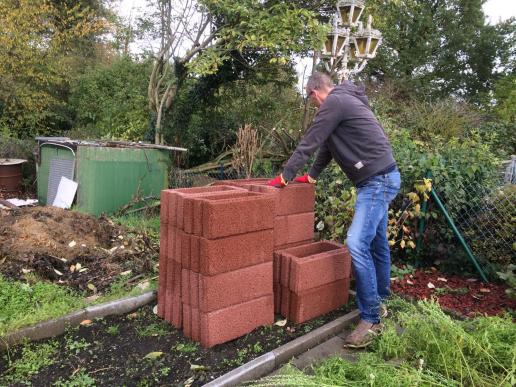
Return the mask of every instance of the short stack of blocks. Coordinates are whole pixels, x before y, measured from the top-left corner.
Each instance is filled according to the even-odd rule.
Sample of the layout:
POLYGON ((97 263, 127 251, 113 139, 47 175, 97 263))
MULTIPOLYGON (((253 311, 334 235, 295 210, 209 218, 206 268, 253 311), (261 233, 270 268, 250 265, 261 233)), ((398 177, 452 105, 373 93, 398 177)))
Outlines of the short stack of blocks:
POLYGON ((160 265, 158 300, 158 314, 178 328, 182 328, 185 335, 207 347, 226 342, 241 336, 262 325, 272 324, 274 317, 273 309, 272 266, 274 239, 275 198, 271 194, 255 192, 231 186, 215 186, 199 188, 168 190, 162 191, 160 265))
MULTIPOLYGON (((233 180, 219 181, 214 184, 222 186, 227 185, 246 189, 252 192, 269 193, 275 196, 276 215, 274 221, 274 250, 280 250, 308 243, 313 240, 314 226, 314 220, 315 188, 313 184, 293 183, 282 189, 267 186, 268 179, 248 179, 244 180, 233 180)), ((280 262, 274 257, 274 283, 273 281, 275 313, 280 314, 281 291, 282 291, 278 275, 280 262)))
POLYGON ((275 260, 280 262, 279 275, 281 289, 281 314, 288 319, 296 323, 301 323, 329 312, 340 307, 348 302, 351 265, 351 258, 346 247, 335 242, 321 241, 282 250, 275 251, 275 260))

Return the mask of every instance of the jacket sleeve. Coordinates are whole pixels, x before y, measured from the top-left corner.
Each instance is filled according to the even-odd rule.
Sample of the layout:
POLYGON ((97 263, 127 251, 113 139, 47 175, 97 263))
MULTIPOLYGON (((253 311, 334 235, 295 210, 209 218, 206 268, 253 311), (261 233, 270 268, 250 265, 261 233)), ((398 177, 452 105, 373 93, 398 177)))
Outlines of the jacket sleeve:
POLYGON ((315 118, 313 123, 303 138, 298 145, 283 169, 283 176, 285 180, 290 181, 294 177, 296 173, 307 161, 310 156, 320 147, 321 147, 343 119, 343 111, 338 98, 334 95, 330 94, 320 108, 315 118))
POLYGON ((316 179, 322 171, 328 164, 332 160, 332 156, 325 142, 320 148, 316 158, 308 174, 312 178, 316 179))

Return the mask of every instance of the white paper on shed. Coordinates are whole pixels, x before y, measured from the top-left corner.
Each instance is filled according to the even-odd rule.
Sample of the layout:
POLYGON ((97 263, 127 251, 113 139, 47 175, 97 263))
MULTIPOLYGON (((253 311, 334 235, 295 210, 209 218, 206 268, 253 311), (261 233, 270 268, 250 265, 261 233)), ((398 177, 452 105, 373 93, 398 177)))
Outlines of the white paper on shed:
POLYGON ((77 190, 78 184, 72 180, 62 176, 58 187, 56 196, 52 205, 56 207, 63 208, 70 208, 72 204, 77 190))

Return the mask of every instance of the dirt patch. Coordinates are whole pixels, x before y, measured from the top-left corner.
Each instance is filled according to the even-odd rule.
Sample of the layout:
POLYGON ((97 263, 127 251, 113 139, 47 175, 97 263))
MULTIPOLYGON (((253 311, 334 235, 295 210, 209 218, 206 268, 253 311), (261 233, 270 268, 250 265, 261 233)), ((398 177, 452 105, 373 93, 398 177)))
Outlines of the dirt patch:
POLYGON ((51 207, 32 207, 0 212, 0 273, 9 278, 20 279, 26 274, 32 272, 43 278, 59 283, 70 285, 79 290, 94 289, 100 292, 111 285, 113 277, 130 269, 133 276, 152 270, 152 258, 157 255, 159 247, 146 235, 133 233, 105 218, 98 218, 72 211, 51 207))
POLYGON ((433 298, 437 299, 441 307, 455 312, 463 316, 469 317, 473 317, 477 315, 488 316, 492 316, 501 314, 507 311, 516 311, 516 300, 509 298, 505 291, 507 287, 503 285, 491 283, 486 284, 475 278, 465 278, 454 276, 448 276, 434 270, 423 271, 418 270, 411 274, 404 275, 403 279, 396 279, 391 284, 391 288, 393 292, 405 295, 419 300, 433 298))
MULTIPOLYGON (((337 310, 303 324, 289 323, 282 327, 274 325, 260 328, 236 340, 206 350, 183 336, 181 331, 175 329, 152 313, 152 306, 147 306, 125 316, 115 316, 95 321, 90 327, 83 326, 55 339, 41 341, 35 345, 57 341, 59 350, 53 358, 53 365, 44 368, 31 377, 17 382, 40 386, 55 385, 56 381, 69 381, 79 374, 88 374, 97 386, 182 386, 187 385, 200 386, 229 371, 267 352, 349 312, 353 307, 352 303, 337 310), (161 353, 151 360, 152 352, 161 353)), ((0 361, 0 385, 9 372, 8 357, 4 356, 5 362, 0 361)), ((11 350, 10 359, 14 362, 22 356, 22 345, 11 350)))

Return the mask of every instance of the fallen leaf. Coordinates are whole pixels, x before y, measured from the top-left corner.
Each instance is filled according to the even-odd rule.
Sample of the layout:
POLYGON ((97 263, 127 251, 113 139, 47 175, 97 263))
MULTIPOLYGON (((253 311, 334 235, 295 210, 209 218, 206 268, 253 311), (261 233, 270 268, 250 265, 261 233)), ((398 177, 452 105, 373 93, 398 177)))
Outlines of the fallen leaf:
POLYGON ((111 254, 117 250, 118 248, 118 246, 115 246, 108 250, 109 253, 111 254))
POLYGON ((122 240, 125 238, 121 235, 120 235, 117 237, 121 240, 122 240))
POLYGON ((76 268, 76 266, 75 265, 71 265, 69 269, 71 273, 75 272, 76 268))
POLYGON ((87 268, 81 268, 79 271, 79 273, 85 272, 89 269, 87 268))
POLYGON ((137 318, 138 317, 138 313, 136 312, 129 314, 126 316, 131 319, 137 318))
POLYGON ((81 244, 81 247, 86 247, 86 245, 85 244, 81 244))
POLYGON ((431 289, 435 289, 435 285, 433 283, 429 282, 427 285, 427 287, 431 289))
POLYGON ((158 305, 155 305, 153 308, 153 313, 156 314, 157 314, 158 310, 158 305))
POLYGON ((97 291, 97 289, 93 284, 89 283, 88 282, 87 288, 96 293, 97 291))
POLYGON ((68 262, 67 259, 63 258, 59 258, 61 261, 65 263, 68 262))
POLYGON ((193 371, 205 371, 209 370, 209 367, 201 365, 199 365, 191 364, 190 370, 191 369, 193 371))
POLYGON ((191 377, 184 382, 184 387, 191 387, 191 386, 195 380, 195 377, 191 377))
POLYGON ((22 268, 21 270, 23 274, 26 274, 32 271, 31 269, 26 269, 22 268))
POLYGON ((54 271, 57 275, 61 276, 64 274, 61 272, 56 269, 54 269, 54 271))
POLYGON ((76 266, 76 270, 78 270, 81 271, 79 270, 83 267, 82 266, 80 263, 76 263, 75 268, 76 266))
POLYGON ((72 248, 76 246, 77 243, 73 240, 67 245, 72 248))
POLYGON ((447 279, 442 277, 438 277, 437 280, 443 282, 447 282, 447 279))
POLYGON ((491 292, 490 289, 486 288, 481 288, 478 290, 482 293, 489 293, 491 292))
POLYGON ((281 327, 285 326, 287 323, 287 319, 282 319, 284 320, 280 320, 276 322, 275 323, 274 325, 281 327))
POLYGON ((410 285, 413 285, 414 283, 412 281, 408 280, 406 280, 406 283, 410 285))
POLYGON ((144 356, 145 360, 146 359, 154 360, 160 357, 165 353, 157 351, 155 352, 151 352, 144 356))
POLYGON ((81 320, 80 325, 84 326, 88 326, 92 324, 92 320, 87 319, 82 321, 81 320))
POLYGON ((120 273, 121 276, 125 276, 131 274, 132 270, 128 270, 120 273))

